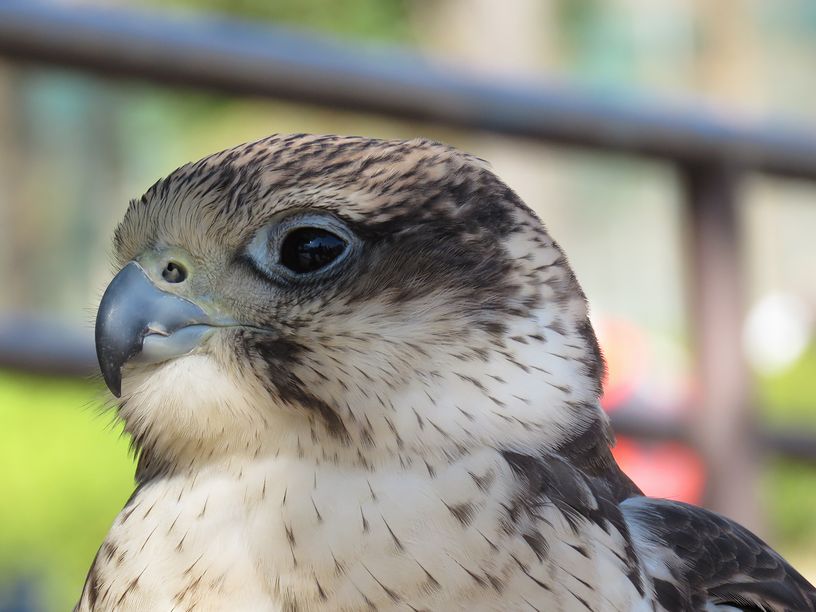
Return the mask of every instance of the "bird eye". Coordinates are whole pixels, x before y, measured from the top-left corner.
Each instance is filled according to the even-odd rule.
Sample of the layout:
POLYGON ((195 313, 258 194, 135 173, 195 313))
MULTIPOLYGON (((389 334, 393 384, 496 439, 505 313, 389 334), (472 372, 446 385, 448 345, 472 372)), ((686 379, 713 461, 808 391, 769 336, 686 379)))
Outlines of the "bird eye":
POLYGON ((247 246, 245 253, 255 269, 274 282, 303 282, 312 283, 330 272, 360 249, 361 241, 343 220, 323 212, 301 211, 281 216, 260 229, 247 246))
POLYGON ((325 229, 314 227, 300 227, 289 232, 282 241, 280 247, 280 263, 291 271, 300 274, 318 271, 332 263, 346 251, 348 244, 344 239, 325 229))
POLYGON ((168 261, 162 271, 162 278, 169 283, 181 283, 187 278, 187 271, 182 265, 174 261, 168 261))

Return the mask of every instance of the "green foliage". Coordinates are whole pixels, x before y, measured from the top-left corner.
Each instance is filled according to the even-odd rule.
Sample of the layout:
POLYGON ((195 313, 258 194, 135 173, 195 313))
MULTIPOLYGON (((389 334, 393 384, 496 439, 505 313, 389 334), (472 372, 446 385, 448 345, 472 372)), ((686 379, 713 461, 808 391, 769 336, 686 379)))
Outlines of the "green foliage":
MULTIPOLYGON (((816 522, 814 522, 814 508, 816 508, 816 469, 812 466, 780 459, 774 459, 767 466, 763 481, 763 498, 769 522, 769 538, 783 555, 796 565, 798 559, 810 564, 811 569, 816 568, 816 560, 813 553, 816 548, 816 522)), ((811 578, 815 575, 803 567, 799 569, 811 578)))
MULTIPOLYGON (((816 567, 813 552, 816 548, 816 522, 813 517, 816 506, 816 470, 813 466, 777 459, 768 463, 763 484, 763 499, 766 499, 771 539, 779 544, 780 550, 792 559, 800 557, 816 567)), ((763 408, 762 420, 770 426, 796 428, 804 433, 809 430, 816 435, 816 345, 811 345, 805 355, 785 371, 775 375, 761 378, 757 389, 760 403, 763 408)))
POLYGON ((168 0, 150 0, 161 7, 175 6, 193 9, 198 12, 222 13, 248 19, 317 30, 347 38, 386 41, 406 41, 411 35, 408 0, 319 0, 168 0))
POLYGON ((804 424, 811 424, 816 433, 816 367, 816 344, 812 344, 803 356, 790 367, 781 373, 763 377, 758 387, 759 403, 766 408, 762 416, 765 421, 773 424, 799 427, 804 424))
POLYGON ((17 580, 32 580, 46 599, 40 604, 46 609, 69 610, 77 600, 88 568, 114 517, 132 492, 134 469, 127 442, 120 434, 120 427, 112 427, 110 415, 101 413, 102 404, 94 398, 101 397, 101 389, 87 382, 45 379, 0 371, 0 492, 0 603, 17 580))

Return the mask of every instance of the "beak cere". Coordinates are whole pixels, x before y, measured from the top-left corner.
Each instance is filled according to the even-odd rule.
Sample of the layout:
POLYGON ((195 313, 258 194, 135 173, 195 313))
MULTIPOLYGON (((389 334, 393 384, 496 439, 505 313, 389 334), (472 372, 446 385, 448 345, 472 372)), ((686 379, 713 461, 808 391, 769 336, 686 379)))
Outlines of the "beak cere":
POLYGON ((145 363, 156 363, 186 354, 200 344, 205 334, 213 329, 216 324, 198 305, 189 300, 159 289, 150 279, 142 267, 136 261, 131 261, 114 278, 105 291, 97 313, 95 329, 95 341, 97 357, 104 380, 111 392, 117 397, 121 397, 121 368, 130 360, 145 363))

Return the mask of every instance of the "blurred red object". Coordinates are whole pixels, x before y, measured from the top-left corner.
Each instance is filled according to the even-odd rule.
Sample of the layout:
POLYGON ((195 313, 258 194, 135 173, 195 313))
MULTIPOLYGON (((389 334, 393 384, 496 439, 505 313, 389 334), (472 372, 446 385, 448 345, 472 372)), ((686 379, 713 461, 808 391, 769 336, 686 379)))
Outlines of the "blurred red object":
MULTIPOLYGON (((607 373, 601 405, 608 412, 643 405, 662 412, 675 412, 670 403, 675 400, 656 392, 651 379, 663 378, 656 372, 650 336, 630 321, 608 317, 600 320, 596 326, 607 364, 607 373)), ((675 442, 645 442, 619 436, 613 454, 623 470, 648 495, 697 504, 701 503, 705 482, 705 472, 702 460, 691 448, 675 442)))
POLYGON ((596 325, 607 367, 606 377, 604 381, 604 393, 600 403, 608 413, 632 398, 638 385, 646 377, 648 362, 648 338, 637 326, 623 319, 605 318, 596 325))
POLYGON ((613 454, 624 472, 649 496, 671 499, 699 505, 701 503, 705 480, 704 466, 698 455, 691 449, 678 443, 664 442, 646 444, 637 442, 619 435, 613 454))

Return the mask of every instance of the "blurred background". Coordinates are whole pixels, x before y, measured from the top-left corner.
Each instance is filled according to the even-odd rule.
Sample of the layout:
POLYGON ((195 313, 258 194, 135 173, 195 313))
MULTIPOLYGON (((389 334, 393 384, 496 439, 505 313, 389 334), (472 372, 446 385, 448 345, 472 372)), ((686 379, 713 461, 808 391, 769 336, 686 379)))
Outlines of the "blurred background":
MULTIPOLYGON (((620 433, 616 454, 627 472, 650 494, 709 505, 749 524, 812 580, 816 580, 816 306, 816 182, 816 140, 809 150, 807 134, 816 134, 816 4, 807 0, 506 0, 187 0, 60 2, 36 5, 64 16, 59 32, 121 22, 125 10, 225 41, 232 31, 221 20, 243 20, 294 55, 325 54, 324 39, 394 74, 415 69, 389 50, 420 57, 418 66, 445 67, 438 75, 456 75, 497 90, 533 92, 532 101, 554 99, 554 108, 610 110, 596 135, 565 136, 551 126, 552 139, 508 128, 503 118, 439 120, 439 110, 384 112, 376 104, 353 104, 261 87, 179 85, 159 70, 123 70, 139 78, 120 78, 100 54, 98 66, 55 56, 46 33, 12 28, 11 14, 28 3, 8 0, 0 21, 0 610, 68 610, 76 600, 96 548, 133 488, 133 460, 100 382, 86 374, 93 366, 91 335, 95 307, 112 272, 109 258, 112 230, 132 198, 180 164, 226 147, 277 132, 327 132, 391 138, 431 137, 483 156, 540 216, 565 249, 587 294, 610 368, 604 403, 620 433), (656 132, 664 117, 710 143, 712 150, 659 144, 634 144, 629 135, 641 115, 656 132), (780 172, 751 147, 716 148, 741 130, 777 147, 780 172)), ((99 43, 92 28, 82 35, 89 48, 99 43)), ((370 96, 389 97, 384 85, 370 96)))

